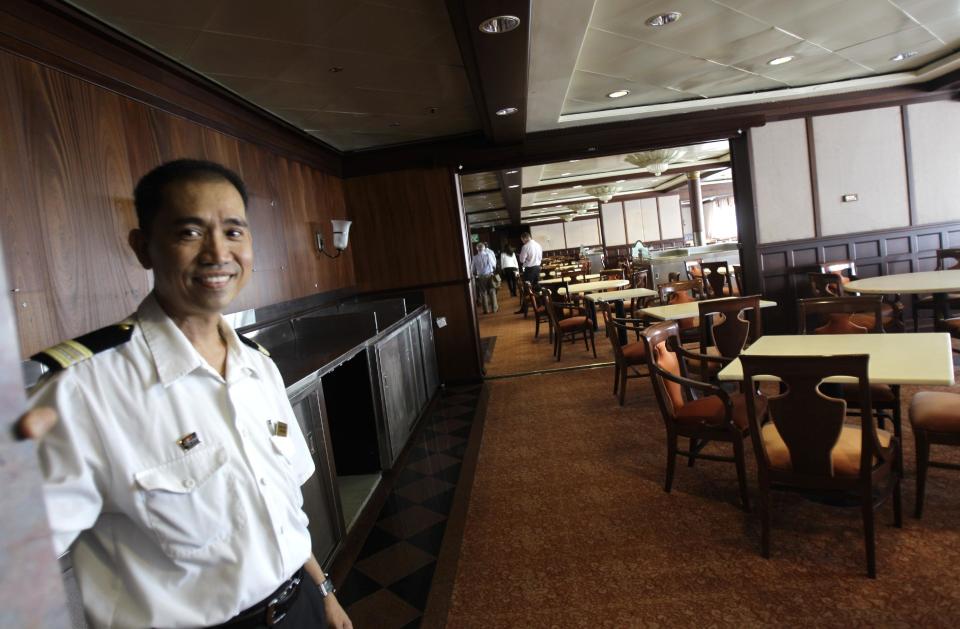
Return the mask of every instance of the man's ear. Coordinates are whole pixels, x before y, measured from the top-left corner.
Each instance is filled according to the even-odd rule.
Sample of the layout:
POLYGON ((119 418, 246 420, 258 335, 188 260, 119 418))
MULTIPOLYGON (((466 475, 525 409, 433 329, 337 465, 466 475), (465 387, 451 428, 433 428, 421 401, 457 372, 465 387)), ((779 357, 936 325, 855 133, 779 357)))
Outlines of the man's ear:
POLYGON ((135 254, 138 260, 144 269, 151 269, 153 265, 149 253, 147 240, 145 235, 141 229, 133 229, 129 232, 128 239, 128 243, 135 254))

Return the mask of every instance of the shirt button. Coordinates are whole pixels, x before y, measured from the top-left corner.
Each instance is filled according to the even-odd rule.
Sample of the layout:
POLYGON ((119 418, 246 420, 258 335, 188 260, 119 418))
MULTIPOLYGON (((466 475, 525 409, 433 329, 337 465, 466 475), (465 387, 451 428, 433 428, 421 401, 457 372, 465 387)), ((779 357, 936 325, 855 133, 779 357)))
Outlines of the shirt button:
POLYGON ((183 488, 190 489, 194 488, 196 484, 195 480, 191 478, 187 478, 182 481, 183 488))
POLYGON ((260 484, 264 486, 268 485, 267 484, 267 480, 263 477, 262 476, 259 480, 260 484))

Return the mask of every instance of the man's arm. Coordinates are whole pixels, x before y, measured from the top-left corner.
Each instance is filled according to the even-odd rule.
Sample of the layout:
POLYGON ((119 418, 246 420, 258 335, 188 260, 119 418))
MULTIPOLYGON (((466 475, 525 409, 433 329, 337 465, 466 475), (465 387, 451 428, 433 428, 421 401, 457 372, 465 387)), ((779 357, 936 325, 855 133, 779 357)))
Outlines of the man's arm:
MULTIPOLYGON (((333 629, 353 629, 352 623, 344 610, 336 598, 335 594, 331 592, 324 599, 324 605, 327 623, 333 629)), ((307 562, 305 563, 304 568, 318 588, 327 578, 316 558, 311 554, 307 562)))

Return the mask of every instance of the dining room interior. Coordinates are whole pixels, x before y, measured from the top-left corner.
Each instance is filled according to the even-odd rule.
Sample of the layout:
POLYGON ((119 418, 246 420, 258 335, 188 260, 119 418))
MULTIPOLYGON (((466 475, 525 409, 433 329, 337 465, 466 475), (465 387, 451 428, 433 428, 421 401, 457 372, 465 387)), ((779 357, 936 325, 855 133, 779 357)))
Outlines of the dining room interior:
MULTIPOLYGON (((344 0, 152 2, 145 0, 7 0, 0 9, 0 225, 3 350, 4 427, 17 421, 25 389, 47 376, 32 354, 127 317, 155 287, 125 242, 137 220, 132 193, 136 180, 159 164, 184 157, 221 162, 245 181, 256 264, 224 320, 271 353, 317 470, 302 489, 314 552, 356 628, 586 626, 955 626, 960 617, 960 385, 960 194, 960 4, 951 0, 642 0, 344 0), (475 259, 481 242, 493 259, 475 259)), ((3 603, 29 617, 43 611, 65 626, 88 627, 69 552, 54 558, 42 530, 4 523, 3 603), (13 569, 40 556, 55 568, 42 605, 26 597, 13 569)), ((4 476, 39 484, 37 462, 16 460, 4 476)))

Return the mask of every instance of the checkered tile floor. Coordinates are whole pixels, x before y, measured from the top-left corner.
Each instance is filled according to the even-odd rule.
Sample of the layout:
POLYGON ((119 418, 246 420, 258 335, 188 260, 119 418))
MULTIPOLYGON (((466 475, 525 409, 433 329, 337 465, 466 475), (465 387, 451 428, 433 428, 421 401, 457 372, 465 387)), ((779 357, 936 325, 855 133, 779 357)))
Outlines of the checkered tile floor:
POLYGON ((446 388, 419 429, 394 486, 346 579, 338 589, 338 597, 357 628, 402 629, 420 627, 446 527, 482 386, 477 386, 446 388))

